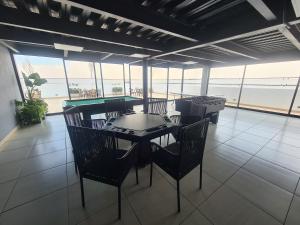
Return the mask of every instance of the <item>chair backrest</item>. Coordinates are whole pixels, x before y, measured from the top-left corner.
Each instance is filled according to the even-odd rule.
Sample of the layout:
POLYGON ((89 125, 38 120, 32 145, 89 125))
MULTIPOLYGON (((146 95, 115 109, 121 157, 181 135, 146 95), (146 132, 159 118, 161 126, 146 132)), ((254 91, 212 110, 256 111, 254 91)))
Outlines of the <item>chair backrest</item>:
POLYGON ((117 156, 116 145, 116 141, 114 136, 112 132, 107 131, 103 130, 98 130, 84 127, 70 126, 69 129, 72 137, 74 141, 74 155, 76 162, 78 166, 79 172, 84 172, 86 165, 93 160, 97 158, 97 162, 101 168, 111 168, 116 162, 117 156))
POLYGON ((180 147, 179 166, 179 170, 183 173, 188 172, 202 162, 205 145, 209 120, 207 118, 192 124, 186 126, 182 128, 181 128, 179 136, 180 147))
POLYGON ((111 118, 111 117, 115 117, 116 118, 120 116, 120 115, 126 111, 126 106, 125 99, 117 98, 113 99, 109 99, 104 101, 105 103, 105 108, 106 116, 107 120, 111 118))
POLYGON ((64 115, 65 121, 67 126, 83 126, 83 121, 82 119, 80 110, 76 107, 73 107, 69 109, 65 111, 64 110, 64 115))
POLYGON ((162 115, 167 113, 167 99, 163 98, 150 98, 148 99, 149 103, 148 108, 148 113, 157 114, 158 114, 162 115))

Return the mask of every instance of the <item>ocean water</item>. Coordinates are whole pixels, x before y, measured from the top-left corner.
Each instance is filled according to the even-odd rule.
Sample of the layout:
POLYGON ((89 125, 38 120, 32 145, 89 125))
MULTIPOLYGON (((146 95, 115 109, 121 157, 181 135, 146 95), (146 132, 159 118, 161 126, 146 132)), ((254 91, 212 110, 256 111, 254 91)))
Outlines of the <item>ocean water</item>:
MULTIPOLYGON (((241 104, 245 103, 245 104, 265 106, 283 109, 288 109, 295 90, 296 82, 288 79, 286 83, 282 83, 282 80, 278 79, 269 82, 268 84, 262 85, 256 80, 251 80, 251 82, 245 83, 241 95, 241 104)), ((228 102, 237 103, 240 89, 239 81, 229 82, 228 80, 224 81, 219 80, 216 82, 210 82, 208 90, 208 95, 215 96, 226 97, 228 102)), ((42 94, 42 98, 57 97, 67 97, 68 95, 66 80, 64 79, 55 79, 47 78, 48 82, 41 87, 40 88, 42 94)), ((197 79, 192 80, 184 80, 183 93, 193 95, 200 95, 201 84, 201 80, 197 79)), ((77 88, 89 90, 95 89, 95 79, 70 79, 69 84, 70 88, 77 88)), ((104 80, 104 91, 106 95, 112 95, 112 87, 120 87, 124 88, 123 80, 104 80)), ((167 85, 166 80, 152 80, 152 91, 158 93, 167 93, 167 85)), ((169 93, 180 93, 181 89, 181 79, 173 79, 169 81, 169 93)), ((142 79, 138 80, 132 80, 131 87, 133 89, 138 88, 142 88, 142 79)), ((300 109, 300 93, 299 93, 295 100, 294 107, 300 109)), ((129 83, 127 80, 125 83, 126 90, 126 94, 129 95, 129 83)), ((101 81, 97 80, 98 89, 100 94, 102 89, 101 81)), ((26 90, 23 81, 21 80, 23 84, 23 90, 26 90)))

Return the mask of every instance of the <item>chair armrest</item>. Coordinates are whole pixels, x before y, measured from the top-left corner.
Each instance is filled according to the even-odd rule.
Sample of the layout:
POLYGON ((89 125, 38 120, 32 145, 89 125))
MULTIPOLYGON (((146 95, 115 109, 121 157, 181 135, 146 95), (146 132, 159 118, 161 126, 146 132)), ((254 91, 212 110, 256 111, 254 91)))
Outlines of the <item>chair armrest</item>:
POLYGON ((135 153, 138 146, 138 143, 136 143, 132 145, 131 148, 121 157, 116 159, 119 160, 123 160, 127 158, 128 158, 128 156, 135 153))
POLYGON ((163 147, 156 143, 152 142, 151 141, 150 146, 151 150, 158 151, 164 151, 171 155, 172 156, 177 157, 178 155, 173 153, 173 152, 168 151, 167 149, 163 147))

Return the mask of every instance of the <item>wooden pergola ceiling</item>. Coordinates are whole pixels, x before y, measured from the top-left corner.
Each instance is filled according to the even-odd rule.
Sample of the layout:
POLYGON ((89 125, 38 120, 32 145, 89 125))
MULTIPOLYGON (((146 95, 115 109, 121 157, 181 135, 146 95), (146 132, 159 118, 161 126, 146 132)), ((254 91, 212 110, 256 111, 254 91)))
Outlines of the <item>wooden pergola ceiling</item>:
POLYGON ((0 0, 0 40, 10 46, 21 54, 60 57, 75 60, 101 61, 115 63, 131 63, 137 65, 141 64, 141 59, 135 56, 140 55, 149 56, 150 64, 164 66, 179 66, 192 67, 202 65, 221 66, 230 64, 249 63, 256 63, 266 61, 300 59, 300 31, 299 26, 300 20, 296 16, 297 8, 291 0, 148 0, 105 0, 101 1, 85 0, 0 0), (83 52, 65 52, 54 48, 54 43, 58 43, 83 47, 83 52), (193 61, 196 65, 186 65, 187 61, 193 61))

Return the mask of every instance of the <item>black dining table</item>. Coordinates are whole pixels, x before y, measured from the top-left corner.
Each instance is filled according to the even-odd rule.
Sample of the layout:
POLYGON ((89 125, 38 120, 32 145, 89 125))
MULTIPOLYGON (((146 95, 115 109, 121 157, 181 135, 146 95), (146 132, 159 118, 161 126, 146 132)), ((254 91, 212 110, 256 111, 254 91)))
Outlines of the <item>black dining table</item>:
POLYGON ((141 166, 145 165, 149 163, 151 159, 150 142, 151 140, 162 136, 170 133, 179 127, 171 121, 167 116, 163 116, 154 114, 138 113, 136 114, 123 115, 118 118, 111 118, 106 124, 103 128, 104 129, 115 132, 115 137, 139 143, 138 158, 138 164, 141 166))

